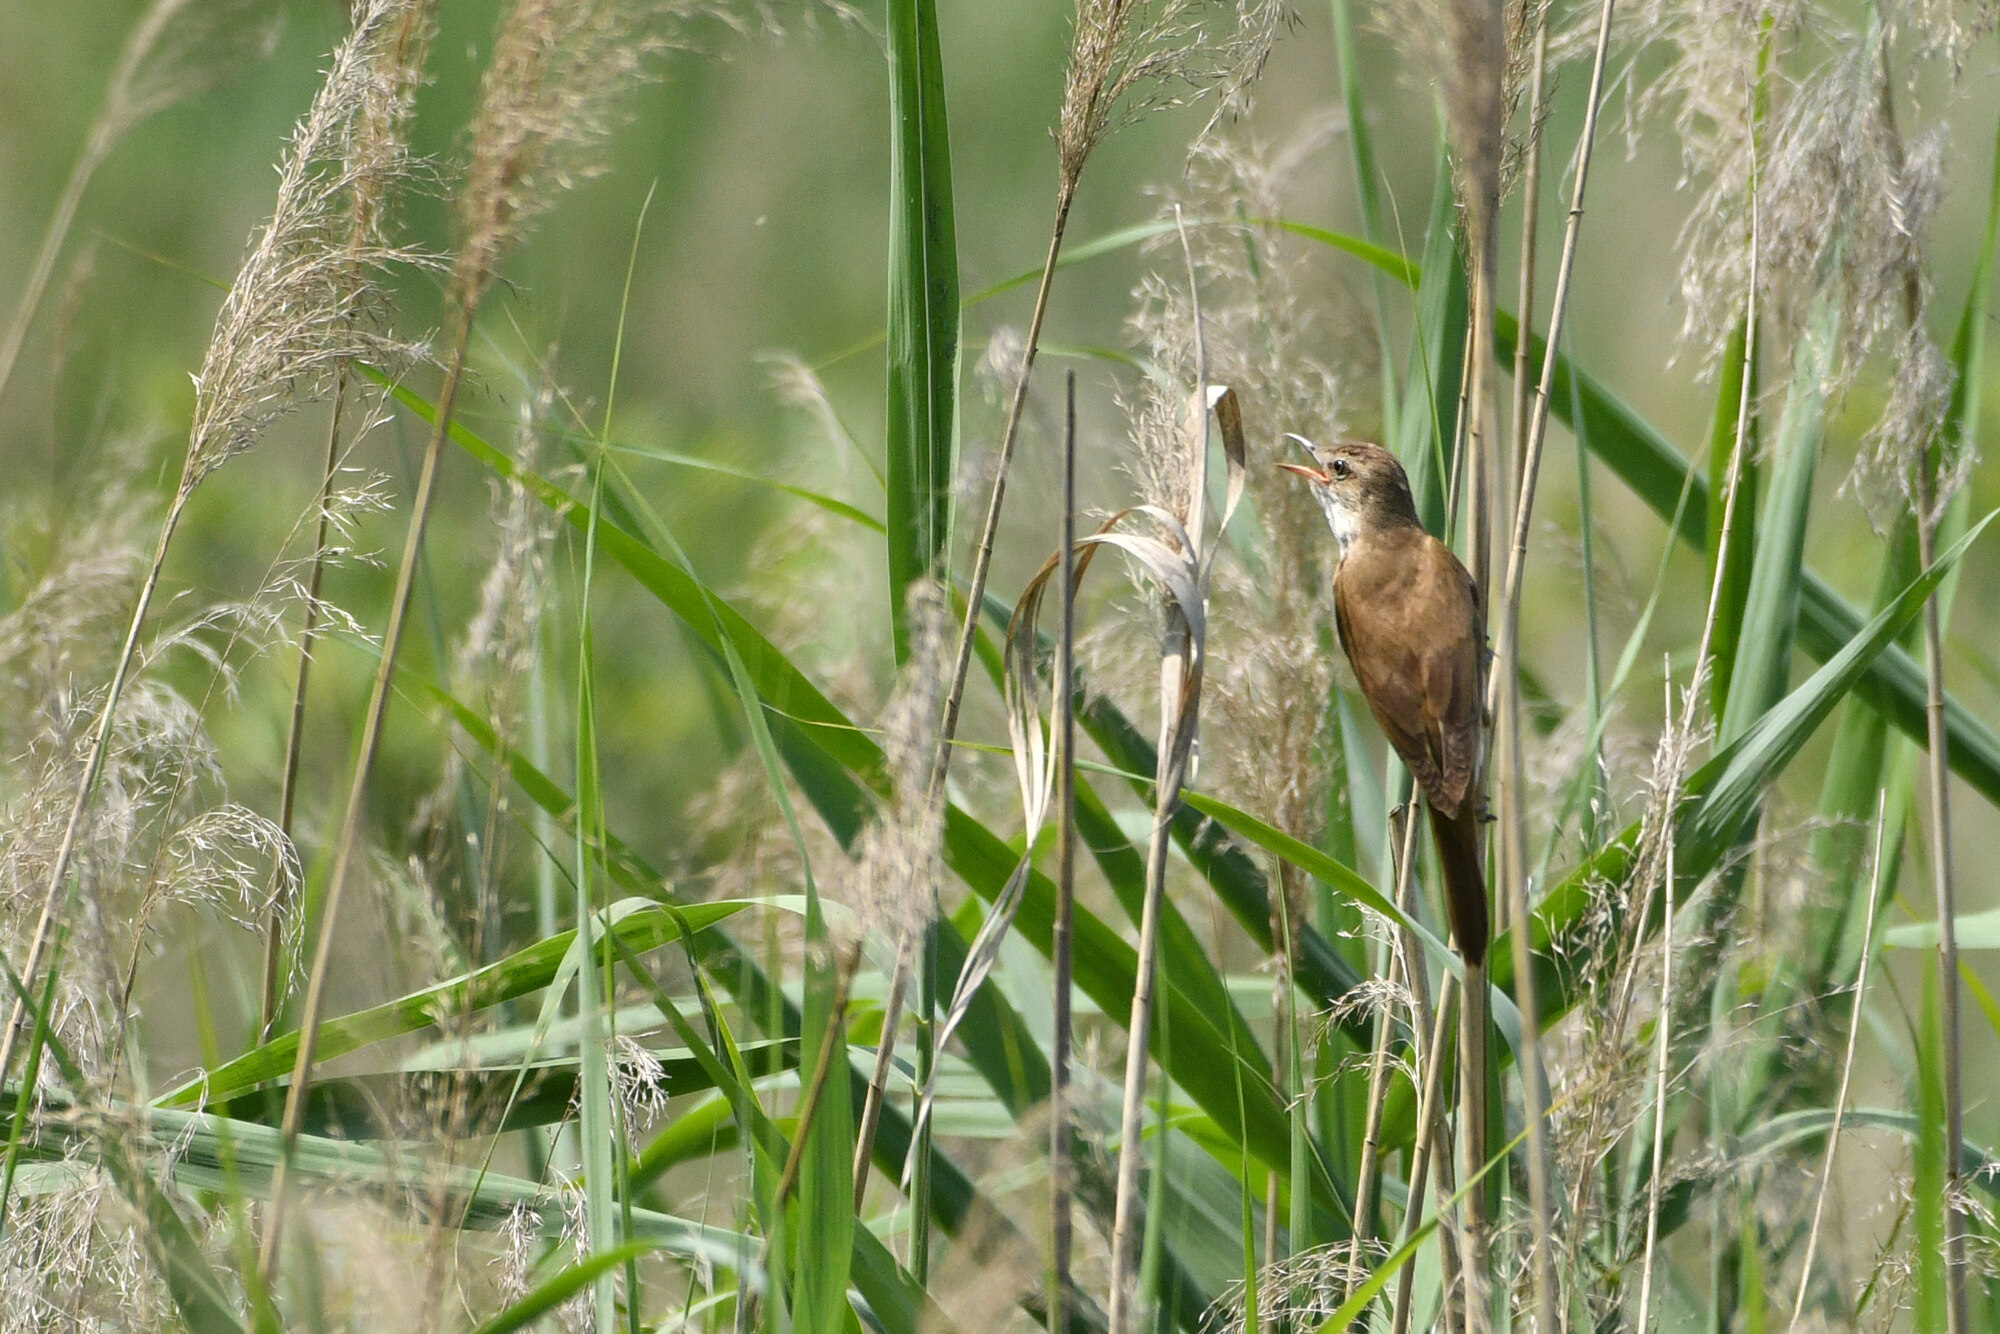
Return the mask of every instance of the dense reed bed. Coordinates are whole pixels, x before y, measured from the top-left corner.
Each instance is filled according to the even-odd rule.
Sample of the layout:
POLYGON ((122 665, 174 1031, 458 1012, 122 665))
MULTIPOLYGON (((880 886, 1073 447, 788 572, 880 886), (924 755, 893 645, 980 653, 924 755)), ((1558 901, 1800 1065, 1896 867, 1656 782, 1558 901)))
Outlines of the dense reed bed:
POLYGON ((1402 6, 1256 0, 1077 0, 1028 17, 921 0, 867 6, 715 0, 360 0, 337 21, 248 0, 150 0, 101 51, 102 102, 71 145, 9 123, 22 173, 1 267, 0 444, 14 478, 0 521, 0 910, 8 991, 0 1040, 0 1329, 929 1331, 1900 1330, 2000 1329, 1995 1085, 2000 756, 1986 372, 2000 194, 1993 14, 1946 0, 1432 0, 1402 6), (1494 935, 1482 966, 1454 948, 1410 777, 1378 736, 1335 637, 1333 533, 1287 460, 1286 435, 1381 441, 1403 460, 1421 518, 1475 573, 1488 637, 1481 764, 1494 935), (304 110, 264 147, 240 246, 152 240, 130 157, 157 131, 219 171, 271 98, 304 110), (789 244, 840 244, 844 267, 712 269, 674 251, 693 236, 749 247, 770 205, 789 244), (174 326, 142 318, 187 286, 210 333, 160 392, 174 326), (828 179, 852 138, 833 86, 867 109, 867 170, 828 179))

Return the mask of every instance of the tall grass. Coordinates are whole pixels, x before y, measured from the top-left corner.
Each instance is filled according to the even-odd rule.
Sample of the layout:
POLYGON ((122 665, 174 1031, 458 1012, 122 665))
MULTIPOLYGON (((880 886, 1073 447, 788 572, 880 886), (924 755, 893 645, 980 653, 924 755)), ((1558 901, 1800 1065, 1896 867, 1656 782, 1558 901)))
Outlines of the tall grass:
MULTIPOLYGON (((1049 233, 1010 238, 1005 283, 971 285, 987 179, 962 10, 894 0, 866 79, 885 112, 887 305, 880 377, 788 361, 786 396, 813 418, 770 462, 665 441, 649 410, 682 388, 647 353, 645 220, 715 206, 661 168, 616 273, 578 258, 573 281, 620 302, 601 371, 520 325, 515 255, 531 223, 612 163, 639 85, 734 77, 681 46, 756 62, 787 9, 659 0, 514 0, 502 7, 461 127, 427 3, 367 0, 327 58, 197 375, 178 483, 156 498, 145 447, 106 451, 92 503, 7 511, 0 597, 0 907, 8 928, 0 1273, 4 1328, 792 1330, 1684 1329, 1994 1329, 1991 910, 1981 878, 2000 794, 1980 440, 2000 179, 1979 96, 1994 39, 1943 5, 1430 3, 1415 9, 1084 0, 1068 18, 1049 233), (1333 637, 1333 534, 1276 465, 1288 433, 1382 438, 1402 454, 1424 517, 1481 571, 1493 636, 1489 799, 1499 924, 1484 971, 1455 955, 1408 814, 1409 780, 1370 731, 1333 637), (272 469, 286 416, 326 398, 302 477, 314 495, 241 598, 186 573, 247 452, 272 469), (1115 129, 1158 112, 1158 212, 1078 242, 1086 168, 1115 129), (1605 256, 1675 266, 1682 334, 1603 356, 1605 256), (1068 340, 1067 284, 1123 266, 1132 298, 1118 349, 1068 340), (1977 150, 1974 241, 1933 257, 1948 128, 1977 150), (1602 152, 1617 120, 1679 154, 1686 191, 1602 152), (1603 191, 1685 218, 1672 247, 1640 257, 1603 191), (387 487, 409 495, 394 574, 356 573, 387 487), (686 517, 727 493, 766 504, 776 537, 686 517), (1258 93, 1306 59, 1331 118, 1258 93), (1051 414, 1031 378, 1039 355, 1081 362, 1051 414), (989 304, 1024 286, 1025 339, 1000 336, 989 304), (1415 200, 1391 144, 1419 143, 1430 196, 1415 200), (657 774, 687 775, 688 810, 662 807, 657 774), (380 476, 391 424, 419 446, 380 476), (1877 571, 1866 603, 1843 597, 1861 557, 1877 571), (827 458, 860 449, 858 492, 827 458), (413 313, 442 285, 442 332, 413 313)), ((142 14, 0 342, 0 391, 118 137, 237 58, 227 0, 142 14)), ((786 40, 871 54, 875 16, 832 9, 786 40)))

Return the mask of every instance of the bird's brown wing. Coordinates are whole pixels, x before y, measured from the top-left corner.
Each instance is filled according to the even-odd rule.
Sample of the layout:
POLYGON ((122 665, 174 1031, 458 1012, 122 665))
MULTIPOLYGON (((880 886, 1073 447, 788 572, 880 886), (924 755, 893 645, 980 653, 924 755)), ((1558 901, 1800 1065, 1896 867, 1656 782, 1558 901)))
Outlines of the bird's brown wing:
POLYGON ((1372 714, 1432 806, 1450 815, 1460 814, 1472 786, 1481 717, 1478 661, 1482 638, 1470 578, 1445 546, 1424 534, 1421 539, 1387 548, 1353 551, 1337 570, 1335 580, 1336 624, 1342 643, 1372 714))
POLYGON ((1441 791, 1442 769, 1430 730, 1423 725, 1427 715, 1421 656, 1410 651, 1416 635, 1402 587, 1410 571, 1393 566, 1386 557, 1356 551, 1343 560, 1335 575, 1336 628, 1362 694, 1383 733, 1426 796, 1433 798, 1441 791))
POLYGON ((1482 719, 1480 655, 1483 645, 1483 624, 1471 577, 1445 544, 1431 538, 1424 543, 1419 570, 1411 591, 1412 600, 1431 608, 1435 623, 1467 627, 1465 633, 1431 639, 1422 669, 1426 740, 1437 763, 1438 787, 1425 789, 1434 806, 1453 814, 1461 813, 1474 781, 1482 719))

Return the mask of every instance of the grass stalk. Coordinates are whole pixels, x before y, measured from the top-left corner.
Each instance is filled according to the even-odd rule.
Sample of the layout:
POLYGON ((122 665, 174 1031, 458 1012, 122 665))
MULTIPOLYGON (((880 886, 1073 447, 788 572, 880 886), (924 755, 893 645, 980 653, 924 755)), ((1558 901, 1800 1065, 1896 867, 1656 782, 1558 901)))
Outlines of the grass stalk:
MULTIPOLYGON (((1155 775, 1153 824, 1148 844, 1136 972, 1127 1038, 1111 1248, 1109 1334, 1127 1334, 1136 1327, 1138 1241, 1142 1216, 1138 1182, 1148 1057, 1158 975, 1159 938, 1173 825, 1188 767, 1200 697, 1203 645, 1195 637, 1189 610, 1168 594, 1159 659, 1160 719, 1155 775)), ((1185 552, 1198 596, 1206 596, 1206 569, 1203 542, 1207 506, 1205 484, 1208 455, 1208 381, 1199 287, 1184 222, 1175 210, 1189 290, 1197 389, 1187 410, 1199 415, 1188 436, 1196 444, 1187 461, 1191 483, 1183 527, 1193 548, 1185 552)))
MULTIPOLYGON (((1524 390, 1529 338, 1522 337, 1516 345, 1515 437, 1520 446, 1518 483, 1489 697, 1498 721, 1498 776, 1502 785, 1498 838, 1506 917, 1518 925, 1529 913, 1519 681, 1519 614, 1533 505, 1554 386, 1555 357, 1544 356, 1531 414, 1524 390)), ((1552 1199, 1539 1049, 1538 1013, 1528 932, 1516 929, 1512 934, 1516 999, 1521 1016, 1520 1074, 1527 1131, 1527 1172, 1533 1243, 1533 1288, 1538 1328, 1546 1333, 1557 1329, 1552 1230, 1552 1199)), ((1568 303, 1603 90, 1614 0, 1605 0, 1601 8, 1584 123, 1577 147, 1574 180, 1551 308, 1547 346, 1559 347, 1568 303)), ((1524 238, 1522 309, 1532 300, 1532 231, 1524 238)), ((1545 16, 1536 36, 1536 113, 1547 40, 1545 16)), ((1531 162, 1538 161, 1539 133, 1530 133, 1531 162)), ((1475 1039, 1469 1002, 1467 1032, 1475 1039)), ((1484 1157, 1471 1155, 1473 1169, 1484 1157)), ((1533 194, 1525 204, 1532 217, 1533 194)), ((1468 1079, 1477 1072, 1468 1064, 1468 1079)))
POLYGON ((4 335, 0 335, 0 397, 4 394, 84 197, 95 174, 122 138, 142 120, 210 84, 221 72, 182 68, 171 84, 161 85, 171 69, 174 25, 188 18, 189 0, 154 0, 131 30, 124 43, 102 107, 65 182, 4 335))
MULTIPOLYGON (((1673 923, 1675 907, 1675 839, 1672 824, 1673 801, 1669 799, 1663 834, 1665 857, 1663 884, 1665 900, 1661 931, 1662 969, 1656 1031, 1652 1139, 1646 1227, 1638 1317, 1634 1327, 1636 1334, 1646 1334, 1649 1325, 1658 1238, 1664 1149, 1672 1007, 1673 923)), ((1666 672, 1664 730, 1671 732, 1673 712, 1671 669, 1666 672)), ((1690 716, 1696 711, 1696 694, 1691 691, 1683 713, 1690 716)), ((1682 726, 1689 725, 1685 715, 1682 726)))
MULTIPOLYGON (((1349 1272, 1359 1275, 1362 1249, 1374 1231, 1375 1198, 1379 1190, 1381 1128, 1388 1092, 1387 1068, 1394 1027, 1391 1010, 1385 1005, 1376 1025, 1374 1047, 1371 1056, 1368 1099, 1364 1115, 1361 1158, 1358 1167, 1355 1200, 1355 1222, 1349 1252, 1349 1272)), ((1413 862, 1417 821, 1410 810, 1403 823, 1395 870, 1395 904, 1406 914, 1410 911, 1414 885, 1413 862)), ((1385 966, 1396 957, 1393 946, 1384 949, 1385 966)), ((1392 976, 1390 966, 1378 970, 1385 976, 1392 976)))
POLYGON ((284 1193, 290 1152, 302 1128, 331 965, 335 931, 350 871, 358 846, 369 784, 385 721, 396 660, 406 628, 439 463, 465 367, 472 313, 462 305, 454 315, 451 342, 453 351, 437 402, 436 419, 422 462, 412 512, 356 760, 323 901, 319 933, 301 1014, 298 1048, 281 1124, 288 1153, 280 1160, 273 1183, 273 1200, 260 1253, 260 1270, 268 1283, 279 1251, 286 1204, 284 1193))
POLYGON ((944 790, 982 609, 987 581, 1004 501, 1007 477, 1030 385, 1033 368, 1075 189, 1075 180, 1066 176, 1058 190, 1055 218, 1024 345, 1022 362, 1003 426, 987 508, 966 593, 966 613, 945 698, 942 722, 929 788, 933 799, 944 790))
POLYGON ((1859 968, 1832 1123, 1816 1189, 1814 1207, 1788 1331, 1796 1329, 1802 1314, 1820 1236, 1823 1213, 1851 1082, 1872 955, 1874 931, 1883 867, 1883 849, 1887 818, 1887 790, 1879 793, 1869 896, 1859 968))
POLYGON ((92 131, 85 148, 76 161, 48 223, 27 282, 21 294, 4 336, 0 336, 0 395, 4 395, 30 327, 90 181, 116 139, 104 133, 109 126, 101 122, 92 131))
POLYGON ((862 1113, 857 1123, 855 1153, 853 1158, 854 1208, 859 1213, 865 1200, 875 1136, 878 1129, 892 1065, 896 1038, 901 1025, 911 969, 911 944, 906 941, 899 945, 885 1004, 882 1030, 864 1099, 862 1113))
MULTIPOLYGON (((1945 1231, 1946 1325, 1948 1334, 1969 1334, 1970 1319, 1965 1233, 1973 1222, 1961 1204, 1963 1181, 1963 1062, 1955 887, 1952 855, 1948 735, 1945 714, 1942 609, 1936 592, 1925 601, 1922 614, 1926 689, 1929 860, 1939 937, 1937 949, 1945 1116, 1945 1231)), ((1941 440, 1925 439, 1912 462, 1919 571, 1927 575, 1935 565, 1937 528, 1942 516, 1936 499, 1937 476, 1945 464, 1941 440)), ((1904 165, 1903 145, 1897 128, 1887 35, 1878 15, 1874 28, 1877 42, 1877 89, 1892 168, 1900 173, 1904 165)), ((1919 332, 1923 318, 1922 276, 1914 260, 1901 265, 1903 312, 1908 332, 1919 332)))
MULTIPOLYGON (((1961 1203, 1963 1180, 1963 1082, 1959 975, 1943 675, 1942 620, 1935 594, 1925 602, 1923 618, 1927 696, 1930 866, 1939 934, 1940 1017, 1943 1027, 1943 1068, 1946 1127, 1945 1156, 1947 1323, 1948 1334, 1968 1334, 1969 1322, 1965 1233, 1971 1222, 1961 1203)), ((1920 510, 1917 526, 1920 568, 1927 573, 1934 566, 1936 523, 1933 475, 1928 459, 1918 465, 1920 510)))
MULTIPOLYGON (((595 645, 592 600, 603 487, 602 454, 591 466, 591 500, 578 605, 575 762, 577 805, 573 884, 580 961, 576 977, 579 1063, 577 1138, 582 1167, 587 1249, 594 1256, 616 1245, 612 1227, 614 1127, 607 1044, 613 988, 608 914, 601 911, 595 890, 600 863, 592 853, 603 844, 605 831, 600 753, 596 717, 595 645)), ((597 1334, 611 1334, 615 1321, 615 1278, 607 1269, 593 1280, 592 1313, 597 1334)), ((324 951, 332 936, 323 923, 320 948, 324 951)))
POLYGON ((813 1122, 823 1102, 834 1065, 846 1065, 846 1043, 840 1039, 851 998, 853 980, 862 959, 862 942, 858 937, 841 958, 828 1027, 812 1069, 798 1111, 796 1128, 775 1189, 774 1207, 781 1209, 798 1182, 813 1122))
MULTIPOLYGON (((1420 1062, 1425 1074, 1417 1114, 1415 1143, 1408 1177, 1403 1239, 1406 1246, 1417 1236, 1422 1217, 1421 1201, 1430 1183, 1434 1163, 1442 1164, 1448 1156, 1448 1141, 1441 1129, 1441 1106, 1445 1044, 1448 1039, 1458 993, 1456 977, 1446 973, 1429 1032, 1428 1059, 1420 1062)), ((1415 1271, 1407 1267, 1401 1275, 1392 1313, 1391 1334, 1408 1334, 1413 1306, 1415 1271)), ((1441 1184, 1438 1193, 1441 1215, 1450 1191, 1441 1184)), ((1409 969, 1413 975, 1419 970, 1420 964, 1409 969)), ((1445 1245, 1440 1231, 1441 1255, 1445 1245)))
MULTIPOLYGON (((310 673, 331 521, 329 507, 338 468, 343 413, 349 369, 343 364, 336 375, 318 505, 314 552, 308 578, 300 631, 299 659, 289 717, 280 791, 279 828, 286 838, 291 839, 302 753, 310 673)), ((266 914, 259 1040, 269 1042, 278 1019, 280 981, 284 963, 283 923, 293 904, 274 898, 266 914)))
POLYGON ((1061 605, 1055 659, 1057 855, 1057 890, 1051 959, 1053 973, 1050 1120, 1051 1263, 1046 1302, 1048 1334, 1064 1334, 1072 1279, 1071 1138, 1068 1107, 1072 1017, 1075 851, 1075 712, 1074 708, 1076 445, 1076 378, 1074 370, 1067 373, 1059 544, 1061 605))
POLYGON ((1145 1093, 1157 977, 1158 938, 1173 819, 1185 766, 1176 760, 1179 711, 1175 706, 1182 669, 1189 651, 1187 621, 1170 607, 1161 657, 1163 708, 1158 746, 1153 825, 1147 848, 1146 882, 1124 1076, 1112 1241, 1112 1271, 1109 1312, 1111 1334, 1127 1334, 1137 1326, 1133 1309, 1141 1205, 1139 1183, 1145 1093))

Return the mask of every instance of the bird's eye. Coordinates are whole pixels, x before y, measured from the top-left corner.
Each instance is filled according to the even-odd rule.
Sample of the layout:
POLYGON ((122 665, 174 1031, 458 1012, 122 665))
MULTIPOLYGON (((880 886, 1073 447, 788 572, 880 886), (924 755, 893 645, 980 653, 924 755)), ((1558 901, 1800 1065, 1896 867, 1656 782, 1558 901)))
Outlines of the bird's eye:
POLYGON ((1348 477, 1350 472, 1350 464, 1344 459, 1336 459, 1332 465, 1331 471, 1336 478, 1344 479, 1348 477))

